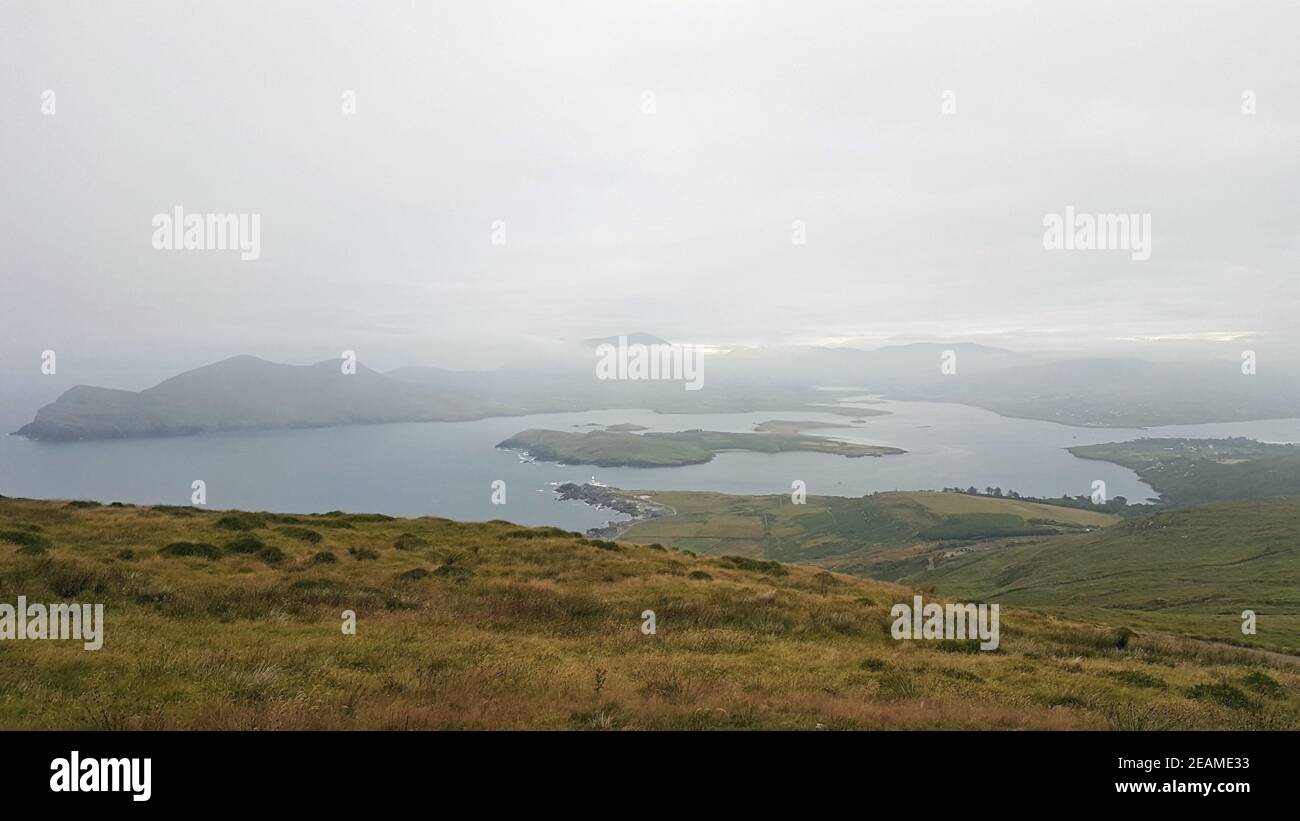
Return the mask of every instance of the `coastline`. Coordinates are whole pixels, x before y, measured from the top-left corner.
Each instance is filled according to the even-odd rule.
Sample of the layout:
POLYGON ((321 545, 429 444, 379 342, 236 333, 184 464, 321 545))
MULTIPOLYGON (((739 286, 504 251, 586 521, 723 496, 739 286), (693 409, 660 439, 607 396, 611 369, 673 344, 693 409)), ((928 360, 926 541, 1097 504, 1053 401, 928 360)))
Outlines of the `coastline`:
POLYGON ((588 536, 607 539, 616 539, 636 524, 650 519, 676 515, 676 511, 672 507, 641 497, 632 495, 619 489, 590 483, 578 484, 570 482, 558 485, 555 489, 558 501, 578 501, 598 510, 611 510, 630 516, 626 521, 608 521, 602 527, 590 528, 586 531, 588 536))

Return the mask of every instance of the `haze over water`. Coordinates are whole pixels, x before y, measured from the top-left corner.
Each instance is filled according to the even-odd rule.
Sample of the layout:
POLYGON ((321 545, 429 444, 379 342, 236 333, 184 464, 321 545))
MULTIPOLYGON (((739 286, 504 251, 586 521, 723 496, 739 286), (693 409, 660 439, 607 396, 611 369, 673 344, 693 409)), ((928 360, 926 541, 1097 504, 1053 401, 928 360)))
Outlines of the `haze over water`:
POLYGON ((855 496, 877 491, 993 486, 1031 496, 1087 495, 1095 479, 1105 480, 1108 496, 1124 495, 1133 503, 1155 494, 1129 470, 1105 462, 1077 459, 1063 448, 1149 436, 1248 437, 1277 442, 1300 442, 1300 419, 1129 429, 1076 428, 1043 421, 1013 419, 965 405, 892 401, 869 406, 891 412, 852 426, 847 416, 799 411, 714 414, 659 414, 637 409, 493 418, 469 422, 404 424, 206 434, 186 437, 57 443, 35 442, 12 436, 0 437, 0 495, 148 504, 189 504, 193 480, 206 481, 209 507, 308 513, 338 509, 408 516, 435 515, 464 520, 502 519, 583 530, 620 517, 576 502, 555 502, 553 483, 596 480, 620 488, 654 490, 706 490, 739 494, 789 494, 793 480, 806 481, 809 494, 855 496), (909 451, 904 455, 853 459, 818 453, 723 453, 707 464, 668 468, 614 468, 521 461, 517 453, 494 448, 495 444, 528 427, 580 432, 596 428, 574 426, 631 422, 660 432, 694 429, 749 432, 757 422, 776 418, 838 422, 846 427, 813 432, 856 442, 895 446, 909 451), (507 505, 491 505, 491 484, 498 479, 507 482, 507 505))

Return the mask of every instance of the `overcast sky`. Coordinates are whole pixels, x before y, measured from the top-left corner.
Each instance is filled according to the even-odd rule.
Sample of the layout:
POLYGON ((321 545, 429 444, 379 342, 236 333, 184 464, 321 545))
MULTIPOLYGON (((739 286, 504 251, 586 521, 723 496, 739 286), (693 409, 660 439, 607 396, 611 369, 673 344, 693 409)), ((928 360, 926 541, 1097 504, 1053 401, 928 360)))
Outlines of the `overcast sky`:
POLYGON ((240 352, 305 363, 352 351, 381 370, 405 364, 488 367, 550 340, 643 330, 677 341, 720 345, 936 339, 1078 349, 1124 338, 1247 334, 1284 340, 1300 295, 1300 11, 1296 2, 736 2, 228 2, 4 2, 0 6, 0 368, 37 368, 40 350, 55 349, 64 368, 174 371, 240 352), (179 204, 188 211, 261 214, 261 259, 242 263, 237 252, 153 250, 151 218, 179 204), (1042 218, 1071 204, 1086 213, 1150 213, 1152 259, 1138 263, 1126 252, 1044 251, 1042 218), (343 91, 356 91, 356 115, 341 112, 343 91), (56 114, 42 114, 43 91, 55 91, 56 114), (1257 114, 1242 114, 1244 91, 1255 93, 1257 114), (505 222, 505 245, 491 243, 495 220, 505 222), (791 242, 796 219, 806 226, 806 245, 791 242), (956 113, 943 114, 944 91, 954 93, 956 113))

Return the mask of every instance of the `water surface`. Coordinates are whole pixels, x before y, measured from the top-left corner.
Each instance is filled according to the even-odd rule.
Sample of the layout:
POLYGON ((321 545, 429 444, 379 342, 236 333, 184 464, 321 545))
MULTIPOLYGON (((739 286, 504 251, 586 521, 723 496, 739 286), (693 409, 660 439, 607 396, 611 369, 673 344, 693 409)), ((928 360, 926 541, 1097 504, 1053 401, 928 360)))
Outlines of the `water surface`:
POLYGON ((620 517, 576 503, 554 501, 552 483, 592 479, 629 489, 708 490, 741 494, 789 493, 794 480, 805 481, 809 494, 860 495, 874 491, 994 486, 1034 496, 1089 495, 1094 479, 1105 480, 1108 494, 1139 502, 1154 493, 1133 472, 1112 464, 1075 458, 1063 448, 1149 436, 1248 437, 1275 442, 1300 442, 1300 419, 1129 429, 1093 429, 1002 417, 982 409, 952 404, 889 401, 870 406, 892 412, 852 426, 847 416, 801 411, 716 414, 659 414, 638 409, 538 415, 448 423, 422 423, 209 434, 188 437, 59 443, 33 442, 18 437, 0 436, 0 494, 38 498, 74 498, 139 503, 189 504, 193 479, 206 481, 209 507, 291 512, 354 511, 409 516, 436 515, 465 520, 505 519, 526 524, 552 524, 577 531, 620 517), (696 428, 749 432, 755 423, 774 418, 801 419, 843 423, 847 427, 815 433, 908 450, 906 455, 852 459, 821 453, 724 453, 708 464, 669 468, 601 468, 521 461, 517 453, 495 449, 494 444, 527 427, 582 431, 585 423, 636 423, 661 432, 696 428), (506 505, 491 504, 492 482, 506 482, 506 505))

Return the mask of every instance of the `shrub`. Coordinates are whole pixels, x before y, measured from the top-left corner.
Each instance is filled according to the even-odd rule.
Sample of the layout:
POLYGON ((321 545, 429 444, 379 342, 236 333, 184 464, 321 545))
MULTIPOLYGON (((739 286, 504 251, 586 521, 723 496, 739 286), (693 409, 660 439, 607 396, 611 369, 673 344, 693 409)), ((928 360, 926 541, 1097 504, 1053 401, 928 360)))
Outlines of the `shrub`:
POLYGON ((355 526, 350 522, 345 520, 334 518, 318 518, 312 521, 316 526, 328 528, 341 529, 351 529, 355 530, 355 526))
POLYGON ((1163 689, 1168 686, 1164 680, 1141 671, 1133 670, 1106 671, 1105 675, 1130 686, 1144 688, 1163 689))
POLYGON ((880 691, 883 696, 893 699, 906 699, 915 698, 919 691, 915 681, 909 673, 901 670, 890 670, 882 675, 880 682, 880 691))
POLYGON ((130 549, 123 549, 116 554, 119 559, 126 561, 132 561, 135 557, 134 551, 130 549))
POLYGON ((322 551, 313 555, 311 559, 311 564, 332 564, 337 562, 336 555, 329 551, 322 551))
MULTIPOLYGON (((171 516, 187 518, 204 515, 204 512, 192 506, 164 505, 154 505, 149 507, 149 510, 171 516)), ((117 503, 114 503, 115 506, 123 506, 117 503)))
POLYGON ((101 503, 89 500, 74 500, 67 503, 64 507, 78 509, 89 509, 101 507, 101 503))
POLYGON ((0 531, 0 541, 18 545, 17 552, 25 554, 40 554, 45 552, 48 548, 52 547, 52 543, 48 538, 29 532, 17 530, 10 531, 0 531))
POLYGON ((888 662, 878 658, 867 658, 862 661, 860 665, 861 669, 871 671, 881 671, 887 669, 889 666, 888 662))
POLYGON ((219 549, 211 544, 184 542, 174 542, 161 549, 158 554, 168 557, 190 557, 195 556, 213 560, 218 559, 221 554, 219 549))
POLYGON ((428 578, 432 575, 429 571, 423 568, 414 568, 398 575, 397 580, 403 582, 409 582, 428 578))
POLYGON ((277 564, 285 560, 286 554, 276 546, 265 546, 256 553, 256 557, 269 564, 277 564))
POLYGON ((227 542, 224 546, 227 551, 236 553, 249 554, 256 554, 260 551, 265 548, 265 544, 255 537, 251 536, 244 536, 227 542))
POLYGON ((464 580, 472 575, 472 571, 467 568, 445 564, 435 570, 433 575, 445 578, 452 578, 458 580, 464 580))
POLYGON ((775 576, 784 576, 789 573, 781 563, 774 561, 757 560, 741 556, 722 556, 722 565, 729 568, 762 573, 775 576))
POLYGON ((319 543, 323 538, 321 534, 316 531, 307 528, 295 526, 286 526, 278 529, 278 532, 295 539, 313 544, 319 543))
POLYGON ((707 572, 700 570, 696 570, 688 574, 688 578, 696 580, 707 581, 711 581, 713 577, 707 572))
POLYGON ((980 640, 941 640, 936 643, 935 648, 943 652, 956 653, 981 653, 980 640))
POLYGON ((557 527, 539 527, 541 528, 521 529, 514 530, 504 534, 505 538, 517 539, 564 538, 573 535, 569 532, 557 527))
POLYGON ((124 586, 124 575, 119 571, 92 569, 87 566, 69 563, 59 564, 47 559, 48 563, 44 571, 49 589, 62 598, 72 598, 81 594, 109 595, 122 590, 124 586))
POLYGON ((233 531, 249 531, 265 526, 265 517, 248 513, 222 516, 214 525, 218 528, 233 531))
POLYGON ((402 533, 394 542, 393 546, 399 550, 410 550, 422 548, 429 546, 429 542, 423 538, 415 534, 409 533, 402 533))
POLYGON ((1195 700, 1208 702, 1234 709, 1249 709, 1255 706, 1246 694, 1238 688, 1226 683, 1217 683, 1215 684, 1199 684, 1194 686, 1187 691, 1187 697, 1195 700))
POLYGON ((1251 671, 1242 678, 1243 685, 1259 694, 1272 698, 1280 698, 1284 696, 1284 691, 1281 685, 1274 679, 1262 671, 1251 671))
POLYGON ((366 560, 376 560, 379 556, 378 552, 368 548, 349 547, 348 552, 353 558, 359 561, 366 560))

